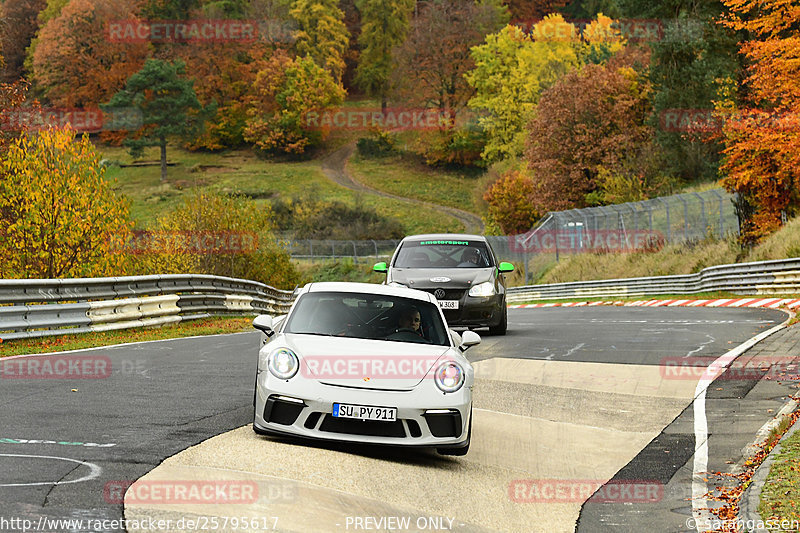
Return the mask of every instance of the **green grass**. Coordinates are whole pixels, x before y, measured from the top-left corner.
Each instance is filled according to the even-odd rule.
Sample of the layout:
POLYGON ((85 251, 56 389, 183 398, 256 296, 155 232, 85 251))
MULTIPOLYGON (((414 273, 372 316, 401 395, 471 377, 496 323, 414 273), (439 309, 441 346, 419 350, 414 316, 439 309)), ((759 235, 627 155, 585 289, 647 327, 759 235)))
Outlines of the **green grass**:
MULTIPOLYGON (((585 302, 604 301, 618 301, 625 302, 659 300, 702 300, 725 299, 750 298, 769 298, 767 295, 750 296, 721 291, 711 292, 692 294, 668 294, 637 296, 596 296, 576 298, 554 299, 541 299, 512 303, 516 305, 551 303, 585 302)), ((781 298, 799 298, 800 295, 780 295, 781 298)))
POLYGON ((8 356, 74 350, 118 344, 204 335, 235 333, 245 331, 252 331, 252 317, 211 317, 209 318, 196 320, 154 328, 135 329, 46 337, 39 339, 21 339, 0 343, 0 358, 8 356))
POLYGON ((348 168, 359 181, 375 189, 397 195, 457 208, 480 215, 485 214, 485 205, 480 200, 490 178, 487 174, 474 171, 460 171, 433 169, 421 163, 400 155, 395 155, 379 158, 364 158, 356 153, 350 160, 348 168))
POLYGON ((794 434, 782 441, 780 451, 775 458, 761 493, 759 512, 763 520, 795 520, 800 521, 800 431, 795 431, 794 434))
MULTIPOLYGON (((255 208, 266 206, 271 198, 316 197, 353 205, 359 202, 374 209, 383 215, 394 217, 401 221, 407 234, 440 231, 449 232, 463 229, 462 224, 455 219, 434 209, 421 207, 410 209, 406 202, 357 193, 332 182, 324 174, 319 160, 293 161, 260 159, 249 150, 230 151, 219 154, 191 152, 171 147, 168 151, 168 160, 177 164, 168 168, 168 178, 165 184, 160 183, 160 166, 122 168, 115 165, 108 167, 107 176, 116 182, 115 189, 129 198, 131 205, 131 216, 138 226, 146 227, 154 222, 157 217, 182 204, 185 196, 194 188, 222 192, 243 193, 252 197, 255 208)), ((124 148, 98 146, 101 157, 112 162, 129 163, 133 160, 124 148)), ((146 150, 142 160, 157 160, 159 156, 157 148, 146 150)))

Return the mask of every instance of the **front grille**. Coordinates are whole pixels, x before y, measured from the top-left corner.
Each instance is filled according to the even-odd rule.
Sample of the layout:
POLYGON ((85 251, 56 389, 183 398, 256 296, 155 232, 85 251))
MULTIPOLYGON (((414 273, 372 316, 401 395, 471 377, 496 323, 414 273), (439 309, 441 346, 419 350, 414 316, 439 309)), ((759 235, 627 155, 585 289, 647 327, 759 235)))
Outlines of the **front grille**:
POLYGON ((319 429, 321 431, 336 433, 369 436, 401 438, 407 437, 401 420, 397 420, 393 422, 367 421, 334 417, 327 413, 319 429))
MULTIPOLYGON (((444 289, 445 293, 444 297, 440 298, 437 297, 438 300, 461 300, 466 291, 463 289, 444 289)), ((437 289, 433 288, 431 289, 423 289, 433 295, 437 289)))

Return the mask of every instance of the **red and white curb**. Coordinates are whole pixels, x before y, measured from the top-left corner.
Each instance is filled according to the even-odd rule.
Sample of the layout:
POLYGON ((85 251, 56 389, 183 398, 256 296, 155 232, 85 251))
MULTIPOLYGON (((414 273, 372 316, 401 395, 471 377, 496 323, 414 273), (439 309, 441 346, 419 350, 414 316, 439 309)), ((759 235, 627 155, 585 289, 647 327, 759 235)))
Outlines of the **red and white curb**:
POLYGON ((631 307, 658 307, 662 306, 677 307, 751 307, 772 308, 785 307, 789 309, 795 309, 800 307, 800 299, 772 298, 738 298, 733 299, 688 300, 684 299, 660 300, 618 301, 593 301, 528 304, 516 304, 508 305, 509 308, 534 308, 557 307, 573 307, 607 305, 611 305, 631 307))

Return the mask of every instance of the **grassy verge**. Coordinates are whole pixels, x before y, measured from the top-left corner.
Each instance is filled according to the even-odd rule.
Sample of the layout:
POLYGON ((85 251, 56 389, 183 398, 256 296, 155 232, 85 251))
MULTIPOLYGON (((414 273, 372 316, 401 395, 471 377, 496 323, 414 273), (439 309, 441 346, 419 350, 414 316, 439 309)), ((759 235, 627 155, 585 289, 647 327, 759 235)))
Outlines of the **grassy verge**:
POLYGON ((0 358, 10 356, 82 349, 126 343, 196 336, 253 331, 252 324, 252 317, 212 317, 196 320, 154 328, 136 329, 66 335, 36 339, 22 339, 0 343, 0 358))
POLYGON ((588 280, 670 275, 695 273, 709 266, 734 263, 800 257, 800 216, 751 249, 743 251, 732 237, 723 241, 709 239, 705 241, 667 245, 657 252, 647 253, 590 253, 570 255, 562 254, 557 262, 554 254, 537 254, 528 261, 529 280, 533 283, 553 283, 588 280))
MULTIPOLYGON (((131 216, 138 226, 146 227, 161 215, 182 204, 185 196, 195 189, 242 193, 251 198, 255 208, 264 208, 272 199, 304 198, 313 197, 342 202, 351 206, 359 203, 373 208, 384 215, 396 218, 402 223, 406 232, 415 233, 438 231, 459 231, 463 229, 462 224, 450 216, 430 208, 409 209, 408 203, 359 193, 333 183, 323 174, 320 160, 294 161, 261 159, 249 150, 233 150, 221 153, 209 153, 191 152, 173 147, 168 150, 168 160, 177 164, 168 168, 168 178, 165 183, 160 183, 160 166, 122 167, 118 164, 129 164, 133 161, 125 148, 98 146, 101 157, 109 162, 107 176, 116 182, 116 189, 131 201, 131 216)), ((142 160, 158 160, 158 150, 153 148, 145 151, 142 160)))
POLYGON ((782 442, 780 451, 775 458, 761 493, 759 512, 763 520, 790 520, 800 521, 800 431, 796 431, 782 442))
POLYGON ((486 173, 471 171, 459 171, 432 169, 419 162, 397 155, 379 158, 363 158, 356 153, 349 161, 348 168, 359 181, 375 189, 401 196, 461 209, 481 216, 485 209, 481 197, 490 178, 486 173))
MULTIPOLYGON (((769 298, 769 295, 762 295, 752 296, 742 295, 721 291, 711 292, 692 294, 669 294, 638 296, 597 296, 577 298, 555 299, 540 299, 523 302, 514 302, 515 305, 550 303, 588 302, 593 301, 620 301, 624 302, 658 300, 702 300, 725 299, 754 298, 769 298)), ((800 298, 800 295, 779 295, 773 297, 788 298, 800 298)))

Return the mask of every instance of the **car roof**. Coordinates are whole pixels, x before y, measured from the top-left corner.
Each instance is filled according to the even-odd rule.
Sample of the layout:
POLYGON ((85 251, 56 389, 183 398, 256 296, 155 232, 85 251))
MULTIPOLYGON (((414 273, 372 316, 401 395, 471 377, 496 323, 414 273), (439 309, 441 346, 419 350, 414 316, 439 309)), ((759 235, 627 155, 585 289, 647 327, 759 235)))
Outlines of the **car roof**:
POLYGON ((423 234, 419 235, 406 236, 402 241, 442 240, 469 240, 482 242, 486 242, 486 236, 469 234, 423 234))
POLYGON ((343 292, 397 296, 425 301, 433 303, 434 297, 430 294, 421 290, 378 284, 351 282, 317 282, 306 285, 301 292, 343 292))

